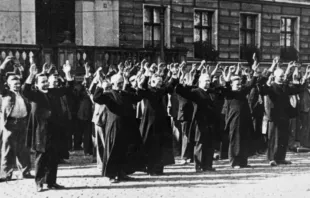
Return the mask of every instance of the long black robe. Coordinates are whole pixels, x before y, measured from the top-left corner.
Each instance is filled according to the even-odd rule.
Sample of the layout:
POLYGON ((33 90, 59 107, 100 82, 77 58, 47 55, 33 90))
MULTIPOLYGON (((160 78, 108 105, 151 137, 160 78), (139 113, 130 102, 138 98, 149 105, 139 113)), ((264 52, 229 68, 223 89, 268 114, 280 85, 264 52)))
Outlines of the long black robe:
POLYGON ((301 146, 304 147, 310 148, 310 91, 307 89, 309 88, 304 88, 301 93, 300 96, 300 114, 301 128, 298 132, 297 137, 296 139, 299 141, 301 146))
POLYGON ((255 76, 250 83, 246 85, 239 91, 235 92, 228 89, 223 93, 225 97, 226 112, 225 125, 225 130, 227 130, 229 134, 229 155, 230 161, 232 166, 240 166, 242 167, 247 166, 247 160, 249 152, 250 135, 253 129, 252 121, 251 116, 250 110, 247 98, 247 96, 251 90, 251 89, 255 84, 257 79, 255 76))
POLYGON ((212 167, 213 157, 214 151, 212 143, 214 134, 214 126, 216 118, 215 116, 216 109, 215 111, 214 98, 215 100, 214 92, 210 90, 206 91, 200 88, 193 89, 189 87, 185 87, 179 84, 176 88, 176 93, 189 100, 195 103, 194 108, 193 116, 193 120, 191 126, 189 137, 190 140, 196 143, 194 151, 194 158, 196 170, 204 170, 208 169, 212 167))
MULTIPOLYGON (((140 125, 140 131, 143 139, 143 143, 147 160, 146 166, 149 173, 162 173, 163 169, 163 166, 175 163, 173 154, 172 145, 172 131, 171 124, 167 118, 168 118, 167 108, 164 104, 163 100, 167 95, 173 91, 174 82, 172 81, 167 85, 160 89, 154 88, 139 89, 137 94, 144 98, 144 109, 140 125)), ((148 83, 148 78, 144 81, 148 83)), ((142 87, 146 87, 145 85, 142 87)))
POLYGON ((139 152, 142 141, 138 126, 135 119, 135 112, 132 106, 142 99, 135 93, 124 91, 117 91, 113 90, 108 92, 103 92, 103 88, 98 88, 94 94, 93 101, 101 105, 105 104, 107 108, 105 131, 105 144, 103 164, 103 176, 113 178, 124 173, 129 174, 141 169, 143 165, 142 159, 136 156, 139 152))

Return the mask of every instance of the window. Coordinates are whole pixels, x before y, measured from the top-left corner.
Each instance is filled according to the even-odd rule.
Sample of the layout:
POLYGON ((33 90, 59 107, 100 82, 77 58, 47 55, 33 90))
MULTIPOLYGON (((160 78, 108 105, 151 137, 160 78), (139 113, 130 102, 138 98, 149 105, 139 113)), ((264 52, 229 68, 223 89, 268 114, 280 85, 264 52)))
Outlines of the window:
POLYGON ((296 35, 295 35, 297 31, 296 20, 295 18, 283 17, 281 19, 281 27, 280 32, 281 30, 280 36, 281 56, 282 59, 285 60, 297 60, 297 48, 296 35))
POLYGON ((253 14, 241 14, 240 17, 240 58, 243 59, 247 59, 247 52, 254 53, 256 52, 258 44, 257 26, 258 24, 257 15, 253 14))
POLYGON ((290 18, 281 18, 281 31, 280 40, 280 44, 282 48, 288 48, 292 46, 294 46, 294 19, 290 18))
POLYGON ((209 44, 213 43, 212 42, 212 18, 213 12, 203 11, 196 10, 194 16, 194 42, 206 42, 209 44))
POLYGON ((69 30, 70 34, 70 39, 73 43, 75 40, 75 1, 61 0, 56 1, 46 0, 45 1, 39 0, 35 0, 36 28, 36 38, 37 44, 56 44, 61 43, 65 40, 65 36, 64 32, 69 30))
POLYGON ((197 58, 205 58, 205 57, 204 53, 209 50, 214 50, 212 34, 213 35, 214 34, 213 29, 214 20, 213 17, 213 11, 197 10, 195 10, 194 15, 194 57, 197 58))
POLYGON ((160 47, 161 33, 160 13, 160 9, 162 8, 158 7, 145 6, 144 13, 144 47, 160 47))

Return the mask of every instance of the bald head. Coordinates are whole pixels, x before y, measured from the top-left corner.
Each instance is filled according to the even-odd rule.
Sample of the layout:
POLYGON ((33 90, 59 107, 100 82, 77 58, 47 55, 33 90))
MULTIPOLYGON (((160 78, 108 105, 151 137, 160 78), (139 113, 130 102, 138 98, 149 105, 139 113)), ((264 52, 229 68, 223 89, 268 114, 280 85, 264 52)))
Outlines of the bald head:
POLYGON ((119 74, 116 74, 112 76, 111 79, 112 89, 117 90, 121 90, 123 87, 124 80, 123 76, 119 74))
POLYGON ((283 84, 284 80, 284 73, 283 69, 282 69, 279 68, 275 70, 274 74, 275 78, 274 82, 277 84, 283 84))
POLYGON ((199 79, 199 86, 200 88, 205 90, 209 88, 210 86, 211 81, 211 77, 207 74, 202 74, 199 79))

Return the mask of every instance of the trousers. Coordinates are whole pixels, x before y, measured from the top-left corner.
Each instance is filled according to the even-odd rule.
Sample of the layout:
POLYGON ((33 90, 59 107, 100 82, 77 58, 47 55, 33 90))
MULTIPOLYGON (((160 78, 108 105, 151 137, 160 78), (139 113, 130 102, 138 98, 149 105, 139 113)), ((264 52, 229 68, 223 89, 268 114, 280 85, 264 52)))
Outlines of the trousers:
POLYGON ((4 128, 3 126, 2 137, 1 160, 1 169, 2 175, 6 178, 11 178, 15 165, 20 170, 23 175, 29 173, 31 168, 30 151, 26 146, 25 140, 26 138, 26 132, 27 118, 21 119, 8 119, 4 128))

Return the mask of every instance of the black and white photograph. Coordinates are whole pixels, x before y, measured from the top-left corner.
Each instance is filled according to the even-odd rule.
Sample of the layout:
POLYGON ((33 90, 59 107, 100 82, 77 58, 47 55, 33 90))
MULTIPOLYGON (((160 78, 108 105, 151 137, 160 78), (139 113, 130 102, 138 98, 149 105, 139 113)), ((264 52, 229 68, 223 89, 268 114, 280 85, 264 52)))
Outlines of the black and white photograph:
POLYGON ((310 198, 310 0, 0 0, 0 198, 207 198, 310 198))

